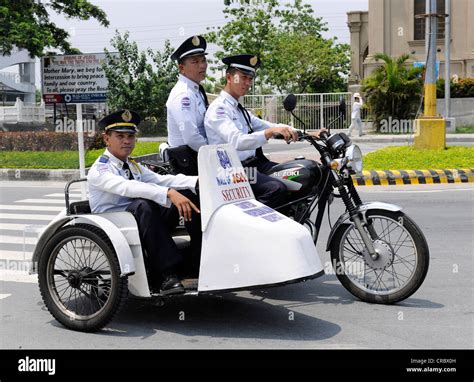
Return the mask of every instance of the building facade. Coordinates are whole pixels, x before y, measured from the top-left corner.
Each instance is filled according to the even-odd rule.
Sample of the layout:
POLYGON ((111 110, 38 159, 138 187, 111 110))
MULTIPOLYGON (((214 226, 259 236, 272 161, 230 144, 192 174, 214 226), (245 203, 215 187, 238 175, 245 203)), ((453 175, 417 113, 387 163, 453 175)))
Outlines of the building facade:
POLYGON ((9 56, 0 54, 0 105, 14 105, 18 97, 25 103, 35 103, 35 59, 30 57, 27 51, 14 48, 9 56))
MULTIPOLYGON (((372 57, 377 53, 384 53, 393 57, 397 57, 403 54, 410 54, 409 62, 425 62, 425 18, 416 16, 426 13, 426 0, 369 0, 369 11, 360 11, 348 12, 348 22, 351 38, 351 69, 349 81, 350 89, 357 89, 357 85, 380 64, 372 57)), ((474 0, 451 0, 451 76, 456 75, 460 77, 474 77, 474 12, 474 0)), ((444 19, 440 18, 438 22, 437 45, 437 61, 439 61, 439 77, 443 79, 445 70, 444 43, 444 19)), ((437 0, 437 13, 445 13, 445 0, 437 0)))

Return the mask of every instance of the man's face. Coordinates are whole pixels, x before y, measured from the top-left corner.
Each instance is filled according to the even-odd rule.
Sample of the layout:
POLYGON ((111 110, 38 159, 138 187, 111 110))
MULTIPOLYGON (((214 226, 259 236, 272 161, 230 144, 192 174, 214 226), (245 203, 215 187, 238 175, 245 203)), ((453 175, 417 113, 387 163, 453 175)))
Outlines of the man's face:
POLYGON ((206 76, 207 65, 208 67, 206 56, 204 55, 199 55, 195 56, 184 58, 183 62, 179 64, 179 69, 180 73, 195 82, 198 83, 202 82, 206 76))
POLYGON ((126 160, 133 150, 135 146, 136 138, 134 133, 112 131, 104 134, 104 140, 107 146, 109 151, 116 157, 124 161, 126 160))
POLYGON ((235 72, 227 74, 227 83, 233 93, 239 97, 245 96, 252 85, 253 81, 253 76, 245 74, 239 71, 235 71, 235 72))

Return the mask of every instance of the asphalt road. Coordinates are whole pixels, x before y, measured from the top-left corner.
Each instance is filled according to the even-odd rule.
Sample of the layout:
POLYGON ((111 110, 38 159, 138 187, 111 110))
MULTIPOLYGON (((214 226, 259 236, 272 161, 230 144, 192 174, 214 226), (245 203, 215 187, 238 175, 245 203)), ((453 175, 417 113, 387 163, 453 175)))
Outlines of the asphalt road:
MULTIPOLYGON (((283 287, 215 296, 179 297, 168 300, 164 306, 156 306, 149 301, 131 300, 106 329, 94 334, 79 333, 68 330, 55 321, 43 305, 34 276, 13 272, 0 271, 0 349, 89 349, 93 348, 116 349, 169 349, 173 348, 200 349, 306 348, 321 349, 355 348, 394 349, 436 348, 441 349, 473 349, 473 309, 474 187, 469 184, 383 187, 360 187, 360 193, 364 201, 375 200, 398 204, 416 221, 423 231, 430 246, 431 256, 429 273, 423 285, 413 296, 401 303, 391 306, 367 304, 359 301, 344 289, 333 274, 327 274, 315 280, 283 287)), ((59 207, 63 183, 1 182, 0 206, 35 205, 34 199, 49 198, 59 201, 47 205, 59 207)), ((42 220, 28 220, 28 215, 53 214, 53 212, 25 210, 19 213, 26 216, 4 218, 6 210, 0 211, 0 220, 3 228, 18 228, 23 224, 33 224, 42 220)), ((329 264, 329 254, 324 251, 329 228, 325 219, 317 248, 323 264, 329 264)), ((21 252, 21 244, 1 242, 0 257, 9 252, 21 252)), ((22 237, 22 230, 2 229, 2 237, 22 237)), ((333 223, 343 208, 337 199, 331 209, 333 223)))

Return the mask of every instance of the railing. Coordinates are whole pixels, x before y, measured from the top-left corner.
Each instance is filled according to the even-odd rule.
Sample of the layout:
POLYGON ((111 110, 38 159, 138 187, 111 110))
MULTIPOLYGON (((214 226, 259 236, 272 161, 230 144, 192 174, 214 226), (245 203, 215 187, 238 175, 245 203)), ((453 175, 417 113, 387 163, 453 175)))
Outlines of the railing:
MULTIPOLYGON (((351 93, 345 92, 339 93, 296 94, 297 100, 297 105, 294 112, 305 124, 307 129, 319 129, 326 126, 333 121, 339 116, 339 104, 341 99, 345 100, 346 108, 346 112, 344 117, 340 119, 331 126, 332 129, 344 129, 349 126, 351 117, 351 93)), ((284 95, 248 95, 243 98, 243 105, 256 115, 271 122, 275 122, 291 124, 295 127, 302 128, 301 124, 292 117, 291 114, 284 109, 283 104, 284 95)))
POLYGON ((45 106, 43 102, 39 105, 25 103, 18 97, 14 106, 4 107, 0 107, 0 123, 16 123, 20 122, 33 123, 45 123, 45 106))

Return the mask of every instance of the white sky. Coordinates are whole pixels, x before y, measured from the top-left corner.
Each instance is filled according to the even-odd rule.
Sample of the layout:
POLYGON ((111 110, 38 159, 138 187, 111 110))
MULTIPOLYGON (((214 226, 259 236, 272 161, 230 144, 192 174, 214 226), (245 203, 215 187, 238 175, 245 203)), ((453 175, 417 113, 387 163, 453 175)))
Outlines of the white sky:
MULTIPOLYGON (((111 50, 110 41, 116 30, 122 32, 128 30, 130 34, 130 40, 136 41, 141 49, 161 49, 166 39, 170 40, 172 45, 176 47, 189 36, 207 32, 206 27, 221 26, 226 22, 223 15, 224 0, 140 0, 136 1, 128 0, 89 0, 104 10, 110 23, 108 28, 101 27, 97 21, 81 21, 74 19, 68 20, 61 16, 54 14, 50 17, 56 24, 70 32, 72 45, 78 48, 84 53, 93 53, 102 52, 105 47, 111 50)), ((325 37, 337 37, 340 43, 350 43, 350 36, 347 24, 347 11, 368 10, 368 0, 303 0, 306 4, 311 4, 315 15, 327 22, 329 30, 325 33, 325 37)), ((36 86, 40 86, 39 65, 37 65, 36 86)), ((208 50, 211 54, 218 49, 214 46, 209 46, 208 50)), ((282 4, 293 1, 284 0, 282 4)))

